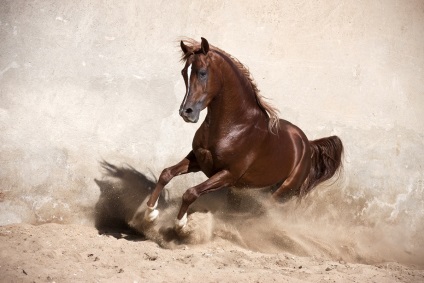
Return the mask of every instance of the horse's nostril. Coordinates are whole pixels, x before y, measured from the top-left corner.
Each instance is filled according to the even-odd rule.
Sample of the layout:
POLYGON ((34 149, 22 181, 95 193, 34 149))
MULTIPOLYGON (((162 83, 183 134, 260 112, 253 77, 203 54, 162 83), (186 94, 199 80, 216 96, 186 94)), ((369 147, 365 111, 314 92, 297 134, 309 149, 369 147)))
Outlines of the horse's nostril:
POLYGON ((185 111, 186 114, 189 114, 193 112, 194 111, 190 108, 187 108, 185 111))

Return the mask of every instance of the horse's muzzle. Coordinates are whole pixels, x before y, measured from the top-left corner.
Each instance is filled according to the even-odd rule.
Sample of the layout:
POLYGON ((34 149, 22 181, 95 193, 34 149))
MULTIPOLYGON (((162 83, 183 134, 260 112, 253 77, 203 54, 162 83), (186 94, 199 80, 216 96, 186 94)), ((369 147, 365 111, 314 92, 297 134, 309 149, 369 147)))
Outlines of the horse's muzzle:
POLYGON ((185 122, 196 123, 199 119, 199 111, 195 109, 189 107, 187 108, 180 108, 179 112, 180 116, 184 119, 185 122))

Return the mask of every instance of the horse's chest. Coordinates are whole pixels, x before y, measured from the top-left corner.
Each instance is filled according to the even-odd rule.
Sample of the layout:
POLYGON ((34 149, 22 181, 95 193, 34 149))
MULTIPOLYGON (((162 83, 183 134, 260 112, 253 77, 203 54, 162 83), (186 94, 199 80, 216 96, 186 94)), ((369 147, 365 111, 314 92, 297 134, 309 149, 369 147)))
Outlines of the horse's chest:
POLYGON ((219 132, 221 131, 212 130, 205 122, 196 133, 193 142, 193 149, 198 163, 202 171, 209 177, 228 166, 229 160, 233 160, 234 154, 237 150, 234 150, 233 144, 235 139, 235 134, 230 135, 219 132))
POLYGON ((214 162, 211 151, 207 149, 203 148, 198 148, 194 150, 194 151, 196 158, 197 161, 202 171, 208 176, 210 176, 214 174, 214 162))

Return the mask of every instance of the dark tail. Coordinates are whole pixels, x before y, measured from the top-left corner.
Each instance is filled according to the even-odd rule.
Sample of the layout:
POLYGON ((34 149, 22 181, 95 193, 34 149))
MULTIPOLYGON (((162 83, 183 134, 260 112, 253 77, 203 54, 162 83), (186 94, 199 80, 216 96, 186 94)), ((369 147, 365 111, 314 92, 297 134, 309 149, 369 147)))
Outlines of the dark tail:
POLYGON ((319 184, 329 179, 340 172, 343 167, 342 161, 343 151, 343 146, 342 142, 338 136, 334 136, 324 138, 312 141, 310 141, 310 145, 312 153, 311 159, 312 159, 311 169, 308 177, 303 184, 300 189, 300 197, 307 195, 311 190, 319 184))

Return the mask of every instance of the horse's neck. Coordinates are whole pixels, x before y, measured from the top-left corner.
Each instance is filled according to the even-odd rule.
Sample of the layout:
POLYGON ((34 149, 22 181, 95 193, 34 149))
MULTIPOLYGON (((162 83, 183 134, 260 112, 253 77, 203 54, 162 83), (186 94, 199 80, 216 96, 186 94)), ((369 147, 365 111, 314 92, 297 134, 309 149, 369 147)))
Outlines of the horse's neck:
MULTIPOLYGON (((208 108, 208 113, 206 118, 206 122, 212 124, 217 127, 223 129, 228 129, 234 127, 238 127, 242 125, 251 125, 256 124, 261 120, 266 120, 266 115, 260 108, 257 102, 255 93, 249 82, 239 74, 234 74, 223 77, 223 86, 220 93, 210 104, 208 108)), ((228 66, 229 70, 235 70, 229 66, 228 66)))

